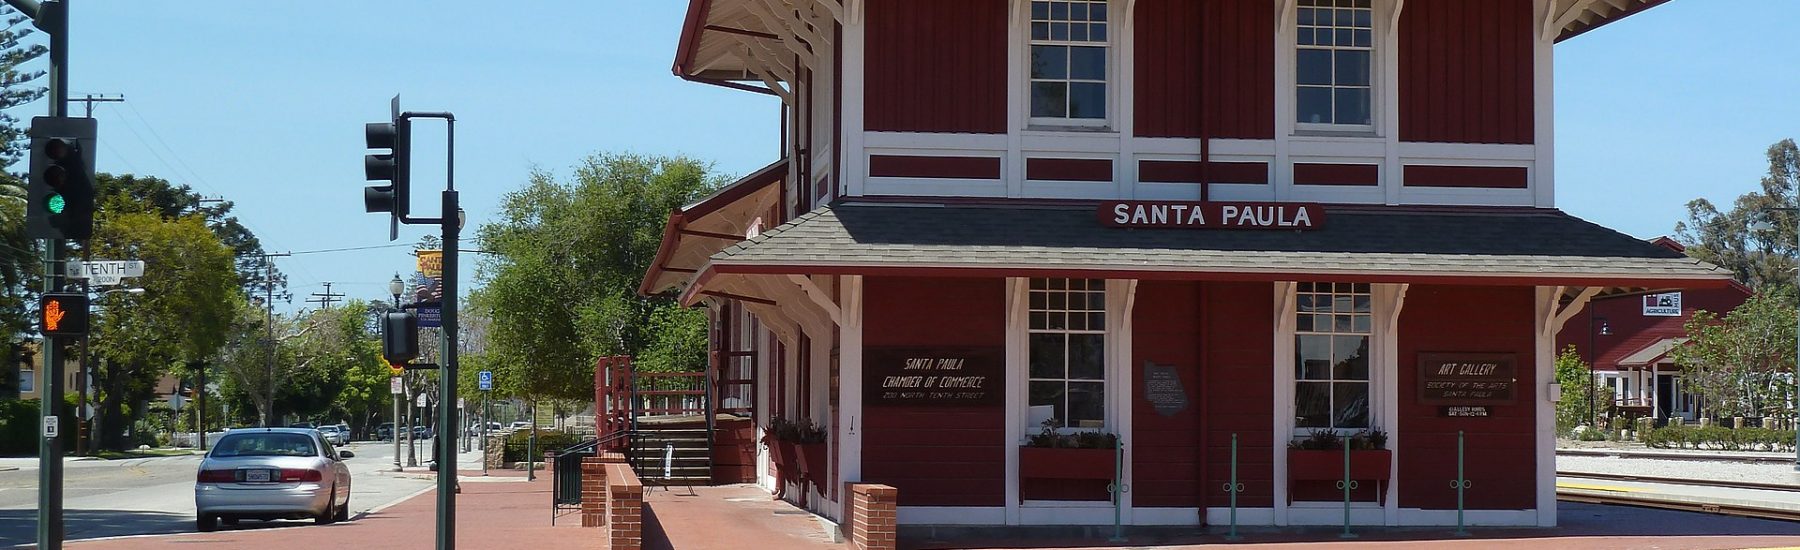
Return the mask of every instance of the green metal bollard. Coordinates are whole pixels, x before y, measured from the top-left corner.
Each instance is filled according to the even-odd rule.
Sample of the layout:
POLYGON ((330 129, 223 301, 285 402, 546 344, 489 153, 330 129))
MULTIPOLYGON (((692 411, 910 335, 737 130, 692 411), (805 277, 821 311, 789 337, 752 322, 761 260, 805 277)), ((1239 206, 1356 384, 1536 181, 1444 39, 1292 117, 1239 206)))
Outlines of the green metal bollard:
POLYGON ((1457 463, 1458 475, 1451 485, 1457 492, 1457 515, 1458 521, 1455 536, 1464 537, 1472 536, 1467 530, 1464 521, 1464 491, 1471 486, 1465 475, 1464 466, 1464 431, 1458 430, 1458 459, 1457 463))
POLYGON ((1237 481, 1238 469, 1238 434, 1234 433, 1232 436, 1230 462, 1230 481, 1223 487, 1229 496, 1230 523, 1226 540, 1231 541, 1242 540, 1236 531, 1237 521, 1237 497, 1244 489, 1243 484, 1237 481))
POLYGON ((1128 486, 1122 483, 1122 471, 1124 458, 1122 440, 1115 440, 1115 475, 1112 482, 1108 487, 1108 491, 1112 496, 1114 507, 1114 533, 1108 542, 1125 542, 1127 538, 1123 535, 1122 524, 1122 494, 1129 491, 1128 486))
POLYGON ((1344 479, 1337 484, 1343 491, 1344 513, 1344 528, 1339 537, 1345 539, 1358 537, 1350 530, 1351 520, 1351 491, 1358 486, 1351 478, 1351 455, 1350 442, 1346 439, 1343 443, 1344 455, 1344 479))

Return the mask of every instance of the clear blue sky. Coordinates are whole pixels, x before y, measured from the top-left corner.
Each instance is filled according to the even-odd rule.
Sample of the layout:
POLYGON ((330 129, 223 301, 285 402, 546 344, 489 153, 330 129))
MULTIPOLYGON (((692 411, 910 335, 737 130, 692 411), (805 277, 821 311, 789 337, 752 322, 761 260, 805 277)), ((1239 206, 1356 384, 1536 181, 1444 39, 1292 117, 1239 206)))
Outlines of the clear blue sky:
MULTIPOLYGON (((388 99, 398 92, 410 110, 449 110, 458 115, 458 181, 472 227, 492 217, 499 195, 518 186, 533 167, 564 173, 584 155, 604 151, 685 154, 713 161, 720 172, 743 174, 775 159, 777 103, 770 97, 681 81, 669 71, 686 2, 465 2, 384 1, 325 4, 295 2, 74 0, 71 89, 76 94, 124 94, 127 103, 98 105, 101 133, 100 170, 157 175, 237 202, 237 212, 273 251, 305 251, 386 244, 387 218, 361 212, 362 123, 387 119, 388 99)), ((1791 21, 1800 20, 1800 3, 1788 0, 1679 0, 1557 46, 1557 204, 1572 213, 1643 238, 1669 233, 1696 195, 1723 202, 1754 188, 1765 170, 1764 149, 1777 140, 1800 134, 1800 72, 1793 71, 1791 21)), ((299 255, 279 261, 289 275, 296 306, 325 281, 352 297, 379 298, 394 272, 412 269, 405 247, 299 255)), ((415 189, 439 189, 442 132, 427 125, 420 132, 415 189)), ((436 193, 415 199, 415 211, 435 212, 436 193)), ((429 229, 403 227, 401 243, 414 241, 429 229)), ((42 113, 40 103, 20 110, 22 118, 42 113)))

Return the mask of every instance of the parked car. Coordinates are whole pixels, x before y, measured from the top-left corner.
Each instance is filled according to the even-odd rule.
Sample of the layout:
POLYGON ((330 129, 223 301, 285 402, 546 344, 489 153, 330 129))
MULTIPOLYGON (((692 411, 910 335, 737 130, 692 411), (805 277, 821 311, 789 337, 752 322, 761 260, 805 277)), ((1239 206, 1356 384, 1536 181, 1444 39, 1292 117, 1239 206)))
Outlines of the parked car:
POLYGON ((413 426, 412 437, 415 439, 428 439, 432 437, 432 430, 427 426, 413 426))
POLYGON ((391 422, 386 422, 379 425, 376 429, 376 435, 379 440, 384 441, 391 441, 394 437, 394 424, 391 422))
POLYGON ((346 445, 348 442, 348 432, 335 425, 324 425, 316 429, 324 436, 326 440, 334 445, 346 445))
POLYGON ((310 422, 300 422, 291 424, 290 423, 290 427, 295 428, 315 428, 318 426, 314 423, 310 422))
POLYGON ((319 430, 298 428, 237 429, 227 433, 203 459, 197 473, 195 490, 196 526, 199 531, 213 531, 221 521, 230 526, 243 519, 269 520, 310 518, 320 525, 348 519, 351 475, 343 460, 354 456, 352 452, 336 450, 319 430))
POLYGON ((528 421, 516 421, 511 423, 507 429, 508 434, 514 432, 521 430, 528 430, 532 429, 533 423, 528 421))
MULTIPOLYGON (((497 433, 504 429, 504 426, 498 422, 487 422, 486 431, 490 433, 497 433)), ((469 426, 469 433, 479 435, 483 429, 483 424, 478 422, 469 426)))

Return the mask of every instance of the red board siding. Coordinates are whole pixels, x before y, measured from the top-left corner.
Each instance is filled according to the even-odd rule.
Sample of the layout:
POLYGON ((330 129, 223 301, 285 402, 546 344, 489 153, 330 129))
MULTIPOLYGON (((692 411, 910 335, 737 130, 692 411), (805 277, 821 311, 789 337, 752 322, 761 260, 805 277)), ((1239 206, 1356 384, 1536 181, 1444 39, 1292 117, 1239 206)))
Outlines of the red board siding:
POLYGON ((1430 165, 1406 165, 1404 169, 1404 186, 1409 187, 1493 188, 1504 189, 1525 189, 1528 184, 1527 169, 1523 167, 1434 166, 1430 165))
POLYGON ((1047 158, 1028 158, 1026 162, 1026 175, 1029 180, 1082 181, 1108 182, 1113 180, 1112 161, 1103 159, 1069 159, 1047 158))
POLYGON ((1360 164, 1330 164, 1296 163, 1294 167, 1294 183, 1300 185, 1374 186, 1379 184, 1379 166, 1360 164))
MULTIPOLYGON (((1228 495, 1217 489, 1230 478, 1232 435, 1238 435, 1238 481, 1246 486, 1237 503, 1244 508, 1273 506, 1273 368, 1277 368, 1273 356, 1273 285, 1268 283, 1207 283, 1203 289, 1200 333, 1205 335, 1201 404, 1205 411, 1206 454, 1203 460, 1206 475, 1201 486, 1208 506, 1228 506, 1228 495)), ((1133 490, 1143 491, 1141 482, 1133 490)), ((1140 299, 1137 308, 1146 304, 1140 299)))
MULTIPOLYGON (((1201 163, 1193 161, 1147 161, 1140 161, 1139 178, 1140 182, 1169 183, 1201 183, 1201 163)), ((1214 183, 1249 184, 1268 184, 1268 164, 1260 162, 1207 162, 1206 166, 1208 172, 1207 177, 1214 183)))
POLYGON ((1133 313, 1133 358, 1130 362, 1132 391, 1134 502, 1137 506, 1195 507, 1202 487, 1200 460, 1204 434, 1201 428, 1201 395, 1206 390, 1201 379, 1201 309, 1202 283, 1163 281, 1141 281, 1138 286, 1133 313), (1144 362, 1151 362, 1176 369, 1189 402, 1188 408, 1168 417, 1159 413, 1145 397, 1144 362))
POLYGON ((1466 432, 1466 471, 1473 488, 1466 494, 1468 509, 1516 510, 1536 508, 1535 404, 1538 397, 1534 347, 1534 290, 1530 287, 1462 287, 1413 285, 1408 291, 1398 327, 1400 408, 1397 426, 1390 427, 1398 436, 1400 508, 1455 509, 1456 493, 1447 489, 1446 481, 1456 477, 1457 432, 1466 432), (1490 418, 1439 418, 1439 406, 1417 402, 1418 354, 1428 352, 1510 353, 1516 357, 1516 392, 1514 404, 1490 406, 1490 418))
POLYGON ((1004 0, 868 0, 866 4, 865 129, 873 131, 980 133, 1005 133, 1008 2, 1004 0))
POLYGON ((869 176, 874 177, 952 178, 969 179, 999 179, 1001 171, 1001 162, 999 158, 991 157, 943 157, 874 155, 870 157, 869 176))
POLYGON ((1203 124, 1211 137, 1257 139, 1274 138, 1274 29, 1273 10, 1267 2, 1244 0, 1139 0, 1135 7, 1136 135, 1146 137, 1200 138, 1203 124))
POLYGON ((1474 2, 1463 0, 1416 0, 1405 5, 1400 22, 1400 140, 1411 142, 1501 143, 1522 144, 1534 142, 1533 67, 1534 30, 1531 0, 1493 0, 1474 2))
MULTIPOLYGON (((1004 407, 874 407, 866 408, 862 473, 864 482, 888 484, 897 488, 901 506, 999 506, 1004 504, 1005 482, 1004 407)), ((865 346, 1004 346, 1005 329, 1005 287, 1003 279, 971 279, 868 277, 864 283, 865 346)))

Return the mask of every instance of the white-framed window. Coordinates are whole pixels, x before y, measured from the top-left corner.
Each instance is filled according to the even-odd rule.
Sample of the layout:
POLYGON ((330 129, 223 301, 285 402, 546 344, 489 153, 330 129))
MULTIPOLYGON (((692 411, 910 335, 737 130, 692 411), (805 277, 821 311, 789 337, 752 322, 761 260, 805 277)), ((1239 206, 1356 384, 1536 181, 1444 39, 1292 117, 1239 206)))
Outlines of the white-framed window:
POLYGON ((19 387, 21 392, 35 392, 35 369, 21 369, 19 387))
POLYGON ((1107 123, 1109 107, 1112 23, 1108 11, 1108 0, 1031 0, 1029 12, 1028 87, 1028 106, 1031 123, 1051 125, 1102 126, 1107 123))
POLYGON ((1373 0, 1298 0, 1295 35, 1295 119, 1301 128, 1362 130, 1373 129, 1375 41, 1373 0))
POLYGON ((1373 333, 1372 295, 1369 283, 1302 283, 1297 284, 1295 304, 1295 427, 1352 430, 1367 428, 1371 425, 1370 349, 1373 333))
POLYGON ((1044 418, 1054 418, 1058 428, 1090 430, 1106 428, 1106 346, 1107 316, 1106 281, 1101 279, 1034 278, 1029 281, 1027 339, 1027 391, 1030 410, 1028 432, 1038 429, 1044 418))

